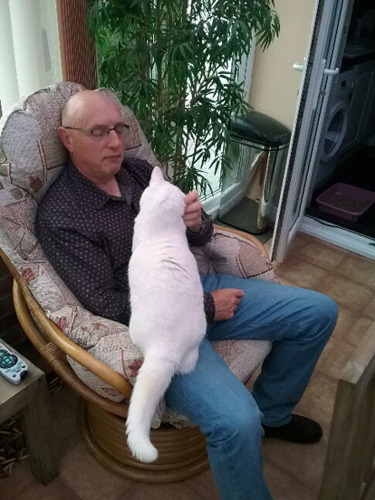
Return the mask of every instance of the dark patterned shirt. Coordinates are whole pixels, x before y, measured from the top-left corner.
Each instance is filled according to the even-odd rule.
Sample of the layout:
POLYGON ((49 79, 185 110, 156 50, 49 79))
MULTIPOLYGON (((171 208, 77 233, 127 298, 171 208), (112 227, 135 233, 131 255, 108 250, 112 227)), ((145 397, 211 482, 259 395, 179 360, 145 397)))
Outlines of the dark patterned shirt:
MULTIPOLYGON (((129 324, 130 312, 128 277, 128 266, 131 254, 134 220, 139 210, 139 200, 144 189, 148 186, 152 169, 151 165, 145 161, 137 159, 125 159, 116 177, 121 191, 121 197, 109 195, 91 182, 69 161, 61 175, 52 185, 39 205, 36 221, 36 234, 46 256, 62 279, 83 305, 93 313, 125 324, 129 324)), ((212 220, 202 211, 203 222, 202 229, 198 234, 187 230, 189 245, 201 246, 210 240, 213 230, 212 220)), ((205 293, 205 309, 208 322, 212 321, 215 313, 214 301, 210 293, 205 293)))

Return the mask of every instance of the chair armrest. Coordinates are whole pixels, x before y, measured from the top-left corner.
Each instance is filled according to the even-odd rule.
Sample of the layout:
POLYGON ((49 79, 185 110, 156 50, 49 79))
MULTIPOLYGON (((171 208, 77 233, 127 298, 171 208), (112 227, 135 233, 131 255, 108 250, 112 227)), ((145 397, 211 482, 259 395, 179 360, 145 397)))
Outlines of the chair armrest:
POLYGON ((16 314, 21 326, 30 340, 39 352, 43 355, 42 351, 47 342, 45 338, 36 326, 37 323, 47 338, 56 344, 63 353, 73 359, 121 393, 129 397, 132 390, 131 384, 120 374, 93 356, 67 337, 47 316, 42 308, 33 296, 26 283, 20 276, 8 257, 0 249, 0 256, 14 278, 13 287, 13 298, 16 314))
POLYGON ((269 259, 269 255, 267 250, 263 244, 254 236, 250 234, 243 231, 214 224, 214 228, 223 232, 229 232, 227 233, 237 234, 237 235, 250 241, 256 245, 268 261, 269 259))
POLYGON ((61 331, 46 315, 44 311, 32 295, 26 284, 21 280, 14 280, 13 289, 13 296, 14 304, 17 316, 23 329, 37 344, 37 348, 40 352, 45 342, 40 334, 38 339, 37 330, 28 317, 28 311, 35 320, 49 340, 56 344, 63 353, 73 359, 121 393, 129 397, 132 389, 128 381, 121 375, 93 356, 66 336, 61 331))

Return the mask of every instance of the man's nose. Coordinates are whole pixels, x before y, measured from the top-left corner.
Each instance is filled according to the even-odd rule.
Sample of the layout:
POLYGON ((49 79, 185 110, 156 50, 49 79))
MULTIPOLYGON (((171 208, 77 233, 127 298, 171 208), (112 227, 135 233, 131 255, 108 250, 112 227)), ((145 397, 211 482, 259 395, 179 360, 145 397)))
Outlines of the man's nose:
POLYGON ((122 134, 121 137, 116 131, 112 129, 113 130, 109 130, 108 137, 108 145, 111 147, 116 147, 120 146, 123 142, 123 138, 122 134))

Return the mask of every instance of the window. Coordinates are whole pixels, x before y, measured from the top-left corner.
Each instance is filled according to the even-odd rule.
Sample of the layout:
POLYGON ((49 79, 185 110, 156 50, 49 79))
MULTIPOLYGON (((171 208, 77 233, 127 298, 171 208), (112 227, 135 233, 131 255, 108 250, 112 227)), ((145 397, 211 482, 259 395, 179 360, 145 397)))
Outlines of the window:
POLYGON ((22 96, 58 81, 62 81, 62 74, 56 6, 54 1, 48 0, 1 0, 0 6, 0 100, 3 113, 7 112, 10 107, 22 96))
MULTIPOLYGON (((215 174, 213 170, 208 169, 207 167, 202 167, 206 177, 209 181, 213 192, 213 194, 209 193, 207 195, 202 201, 203 206, 206 211, 215 217, 218 214, 221 197, 220 180, 220 170, 215 174)), ((249 98, 251 80, 255 51, 255 47, 253 47, 250 54, 244 57, 238 70, 238 82, 244 82, 244 88, 245 100, 249 98)))

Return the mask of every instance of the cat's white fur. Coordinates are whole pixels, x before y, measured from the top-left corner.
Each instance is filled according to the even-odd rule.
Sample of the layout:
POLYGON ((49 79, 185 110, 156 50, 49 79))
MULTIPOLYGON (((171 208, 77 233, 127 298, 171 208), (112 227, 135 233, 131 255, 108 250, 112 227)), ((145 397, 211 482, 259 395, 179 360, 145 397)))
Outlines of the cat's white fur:
POLYGON ((170 384, 173 375, 187 373, 193 370, 197 362, 199 346, 206 332, 206 322, 204 310, 203 291, 195 259, 189 248, 186 236, 186 229, 183 218, 185 208, 184 195, 177 187, 164 180, 161 169, 154 167, 149 185, 145 190, 140 201, 140 211, 135 221, 132 256, 129 265, 129 278, 131 309, 131 316, 129 328, 131 339, 144 355, 144 361, 139 371, 131 397, 126 425, 127 441, 132 454, 142 462, 153 462, 159 454, 150 441, 150 428, 155 409, 170 384))

